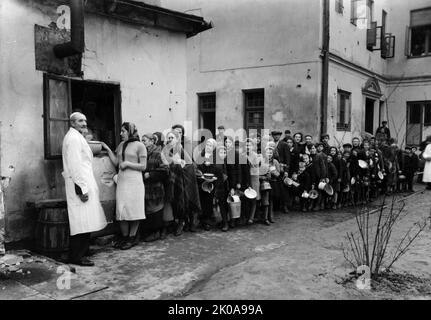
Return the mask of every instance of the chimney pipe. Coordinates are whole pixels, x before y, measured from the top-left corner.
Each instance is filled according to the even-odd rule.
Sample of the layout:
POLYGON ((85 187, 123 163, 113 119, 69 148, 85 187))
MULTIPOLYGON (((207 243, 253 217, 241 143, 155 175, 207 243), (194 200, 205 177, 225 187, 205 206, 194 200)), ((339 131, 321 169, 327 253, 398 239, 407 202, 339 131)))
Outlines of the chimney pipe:
POLYGON ((57 58, 63 58, 84 52, 84 0, 70 0, 71 22, 71 41, 66 43, 56 45, 53 50, 57 58))

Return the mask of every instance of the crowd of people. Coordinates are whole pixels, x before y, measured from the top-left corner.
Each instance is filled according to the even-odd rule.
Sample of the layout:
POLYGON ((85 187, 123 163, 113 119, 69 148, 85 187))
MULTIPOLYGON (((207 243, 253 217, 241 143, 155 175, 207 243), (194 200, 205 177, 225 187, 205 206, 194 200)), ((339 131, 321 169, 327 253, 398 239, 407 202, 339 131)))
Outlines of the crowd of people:
MULTIPOLYGON (((266 136, 259 135, 240 141, 224 134, 225 130, 220 125, 218 136, 204 141, 192 150, 192 142, 186 138, 183 125, 174 125, 166 135, 159 132, 144 134, 141 138, 134 124, 125 122, 121 127, 122 141, 114 152, 104 143, 101 144, 119 173, 113 178, 116 183, 116 220, 120 223, 121 235, 115 246, 126 251, 141 241, 153 241, 165 238, 170 231, 177 237, 184 232, 196 232, 199 227, 205 230, 219 228, 223 231, 260 222, 268 226, 275 222, 274 212, 288 213, 293 210, 306 211, 331 210, 351 206, 363 205, 375 199, 382 194, 388 195, 399 192, 413 192, 413 180, 420 167, 421 158, 428 159, 424 151, 426 147, 431 154, 431 136, 427 138, 419 157, 417 148, 408 146, 401 150, 385 129, 379 128, 376 137, 362 138, 354 137, 351 142, 332 146, 330 136, 324 133, 317 142, 311 135, 303 135, 300 131, 292 135, 287 129, 284 134, 276 129, 266 136)), ((431 183, 431 172, 426 172, 422 181, 431 183)))

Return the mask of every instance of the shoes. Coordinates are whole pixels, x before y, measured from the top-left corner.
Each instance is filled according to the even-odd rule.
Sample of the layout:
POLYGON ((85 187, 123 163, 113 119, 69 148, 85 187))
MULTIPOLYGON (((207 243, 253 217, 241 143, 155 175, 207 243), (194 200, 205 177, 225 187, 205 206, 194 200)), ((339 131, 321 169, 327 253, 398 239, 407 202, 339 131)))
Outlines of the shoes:
POLYGON ((203 228, 205 231, 209 231, 211 228, 209 224, 205 223, 204 225, 203 223, 203 228))
POLYGON ((275 223, 275 222, 272 218, 268 218, 268 221, 271 223, 275 223))
POLYGON ((94 262, 93 262, 87 258, 83 258, 77 261, 70 261, 69 263, 81 266, 94 266, 94 262))
POLYGON ((235 221, 234 220, 230 220, 229 222, 229 226, 230 228, 234 228, 235 226, 235 221))
POLYGON ((182 235, 184 226, 184 222, 179 222, 179 223, 175 232, 175 236, 179 236, 182 235))
POLYGON ((144 239, 144 242, 151 242, 159 240, 161 238, 160 236, 160 232, 157 232, 153 233, 148 236, 144 239))
POLYGON ((248 225, 251 225, 255 222, 251 219, 249 219, 247 222, 248 225))
POLYGON ((287 207, 283 207, 283 212, 284 214, 288 214, 289 212, 288 208, 287 207))
POLYGON ((87 254, 86 252, 86 256, 92 256, 97 253, 97 250, 92 249, 88 249, 87 254))
POLYGON ((270 222, 267 220, 266 221, 265 219, 264 224, 268 226, 270 225, 270 222))
POLYGON ((228 225, 228 224, 226 221, 224 224, 223 222, 222 230, 223 232, 227 232, 229 228, 228 225))
POLYGON ((122 250, 127 250, 133 247, 137 244, 136 239, 136 237, 128 237, 126 241, 124 242, 123 243, 120 248, 122 250))
POLYGON ((189 225, 187 222, 185 225, 184 223, 183 230, 184 232, 188 232, 190 229, 189 230, 189 225))
POLYGON ((113 247, 118 249, 121 248, 122 244, 126 241, 127 238, 122 236, 114 243, 113 247))

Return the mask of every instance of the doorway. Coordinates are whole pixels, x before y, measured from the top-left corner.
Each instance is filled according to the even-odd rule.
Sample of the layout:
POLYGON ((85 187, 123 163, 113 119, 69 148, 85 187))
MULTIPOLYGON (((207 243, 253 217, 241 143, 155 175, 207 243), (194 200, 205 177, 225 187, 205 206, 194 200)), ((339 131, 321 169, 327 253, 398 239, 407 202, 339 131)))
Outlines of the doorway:
POLYGON ((375 100, 368 98, 366 98, 365 105, 365 132, 367 132, 371 134, 373 134, 374 128, 374 119, 375 111, 374 113, 375 100))

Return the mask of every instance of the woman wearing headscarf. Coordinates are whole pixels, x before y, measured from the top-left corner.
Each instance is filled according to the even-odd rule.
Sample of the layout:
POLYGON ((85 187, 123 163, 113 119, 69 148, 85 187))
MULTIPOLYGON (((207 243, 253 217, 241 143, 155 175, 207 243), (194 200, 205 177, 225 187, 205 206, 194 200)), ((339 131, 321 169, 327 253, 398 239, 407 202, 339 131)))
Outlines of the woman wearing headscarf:
POLYGON ((178 236, 182 234, 187 222, 190 227, 189 231, 196 232, 197 217, 201 210, 198 187, 196 177, 194 164, 192 162, 191 158, 181 145, 181 135, 175 130, 171 130, 166 137, 166 143, 162 153, 162 159, 164 163, 168 164, 170 169, 169 176, 167 200, 172 206, 174 218, 178 220, 177 228, 174 235, 178 236))
POLYGON ((123 250, 127 250, 137 244, 138 239, 136 235, 138 230, 140 220, 145 219, 145 188, 141 173, 146 170, 147 162, 147 151, 145 145, 140 142, 138 132, 135 125, 129 122, 123 122, 120 133, 122 141, 118 146, 114 154, 106 144, 102 142, 102 147, 108 151, 109 157, 112 163, 119 168, 116 192, 116 218, 120 223, 122 239, 115 245, 123 250))
POLYGON ((216 165, 216 153, 217 141, 211 138, 206 141, 205 147, 202 151, 200 155, 200 159, 197 159, 198 164, 198 168, 202 173, 203 175, 200 182, 199 195, 202 209, 201 222, 203 229, 207 231, 211 229, 211 222, 213 214, 214 200, 215 195, 216 187, 220 182, 221 176, 219 168, 216 165), (205 174, 212 174, 218 180, 210 179, 205 179, 203 178, 205 174))
POLYGON ((161 156, 161 148, 154 144, 158 137, 149 132, 142 137, 142 141, 147 149, 147 167, 143 175, 145 187, 146 220, 141 223, 141 231, 145 236, 144 241, 148 242, 157 240, 165 237, 166 231, 163 219, 165 196, 164 183, 168 176, 168 166, 163 163, 161 156))
POLYGON ((263 220, 264 224, 269 225, 274 222, 273 213, 273 206, 274 200, 279 196, 280 192, 280 180, 279 182, 281 168, 279 162, 273 158, 273 150, 276 149, 269 145, 265 149, 260 167, 260 184, 261 202, 261 206, 263 210, 263 220))
POLYGON ((261 158, 256 152, 256 145, 254 139, 247 138, 246 141, 245 156, 247 161, 245 165, 245 170, 248 172, 242 176, 245 176, 247 173, 249 177, 249 182, 248 187, 252 188, 257 194, 256 199, 247 199, 246 204, 247 211, 248 224, 253 224, 256 211, 257 207, 257 201, 261 200, 260 187, 260 183, 259 178, 260 172, 259 168, 261 160, 261 158))

